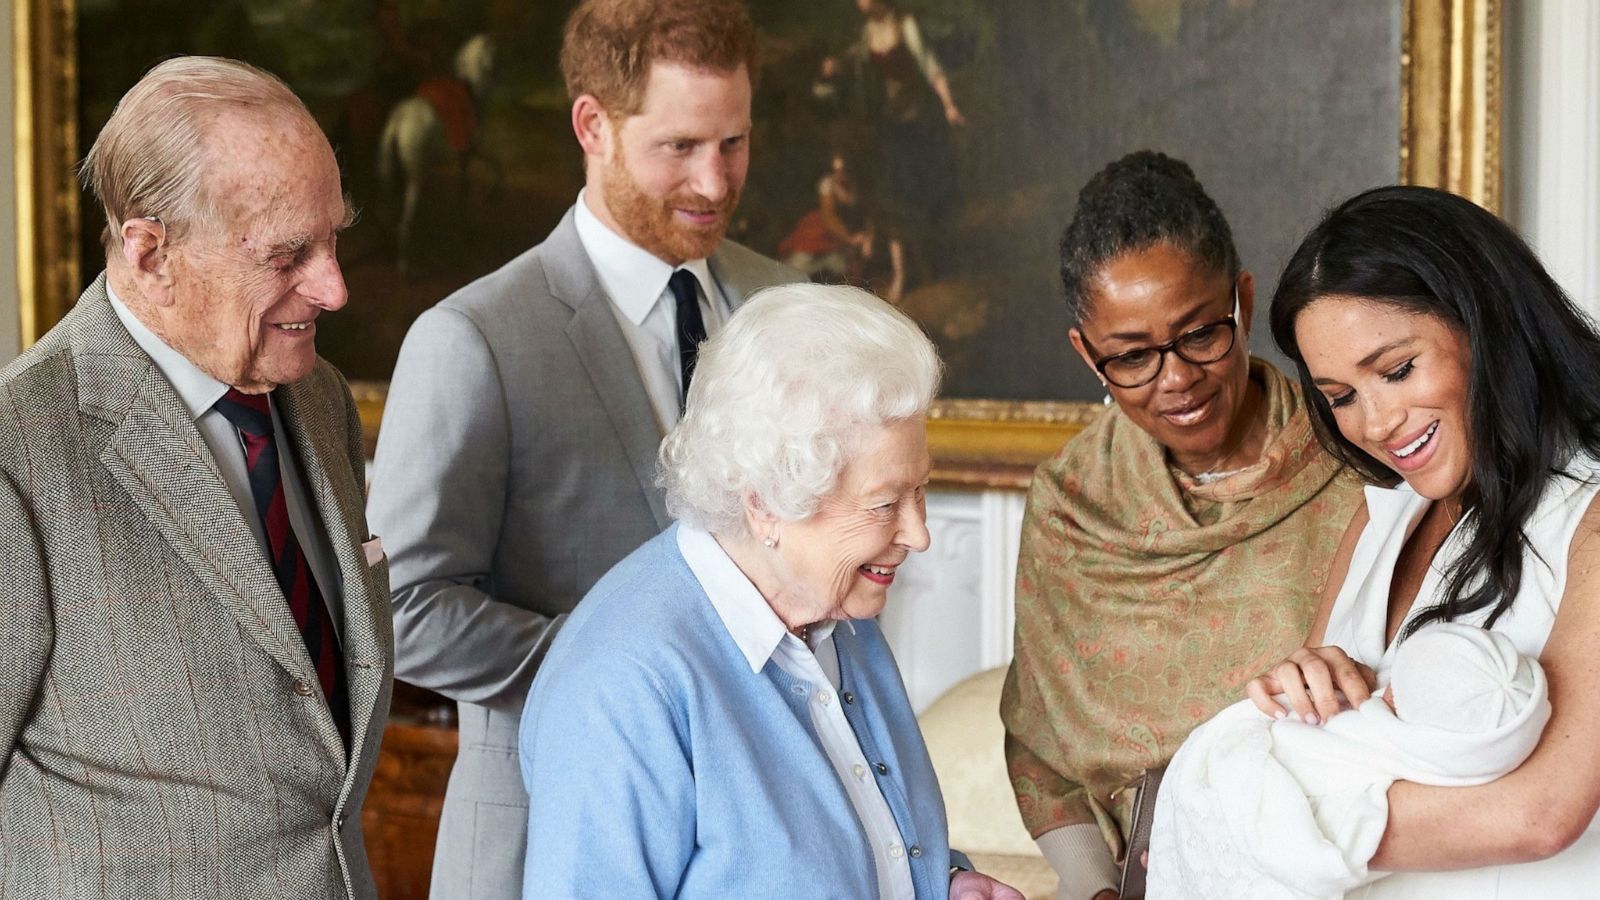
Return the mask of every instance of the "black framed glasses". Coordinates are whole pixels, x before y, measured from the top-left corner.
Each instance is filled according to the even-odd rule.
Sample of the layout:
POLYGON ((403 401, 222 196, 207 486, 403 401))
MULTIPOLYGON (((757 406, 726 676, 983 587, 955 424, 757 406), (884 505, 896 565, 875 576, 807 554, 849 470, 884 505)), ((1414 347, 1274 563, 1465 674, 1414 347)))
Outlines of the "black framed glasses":
MULTIPOLYGON (((1162 370, 1167 352, 1172 352, 1193 365, 1207 365, 1221 360, 1231 351, 1236 340, 1237 320, 1240 312, 1237 288, 1235 284, 1233 311, 1228 317, 1196 327, 1161 345, 1139 348, 1095 359, 1094 367, 1107 382, 1120 388, 1129 389, 1144 386, 1157 378, 1162 370)), ((1093 347, 1084 336, 1084 345, 1093 353, 1093 347)))

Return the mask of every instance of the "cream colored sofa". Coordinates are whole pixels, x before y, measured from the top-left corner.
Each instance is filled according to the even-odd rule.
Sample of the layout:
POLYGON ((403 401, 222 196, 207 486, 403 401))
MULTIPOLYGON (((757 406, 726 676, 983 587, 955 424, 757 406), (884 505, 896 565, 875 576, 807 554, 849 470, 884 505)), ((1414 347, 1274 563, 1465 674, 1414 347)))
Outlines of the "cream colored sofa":
POLYGON ((1058 880, 1022 824, 1003 759, 1003 728, 998 709, 1005 668, 997 668, 969 677, 946 692, 918 717, 946 803, 950 829, 950 845, 967 853, 979 870, 1020 889, 1029 900, 1054 900, 1058 880))

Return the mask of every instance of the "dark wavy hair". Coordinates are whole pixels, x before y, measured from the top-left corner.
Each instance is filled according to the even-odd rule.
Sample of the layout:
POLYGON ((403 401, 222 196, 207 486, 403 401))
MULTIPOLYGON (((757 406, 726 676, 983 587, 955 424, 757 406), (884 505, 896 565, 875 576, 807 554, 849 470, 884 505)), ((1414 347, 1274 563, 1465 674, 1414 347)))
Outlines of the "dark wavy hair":
POLYGON ((1294 331, 1299 314, 1323 297, 1354 297, 1437 318, 1465 336, 1470 354, 1467 396, 1470 479, 1462 498, 1462 525, 1470 536, 1467 547, 1446 573, 1444 600, 1414 617, 1401 637, 1432 621, 1447 621, 1489 607, 1488 626, 1509 610, 1521 584, 1524 552, 1531 548, 1523 529, 1552 474, 1560 473, 1579 450, 1600 456, 1600 336, 1513 229, 1472 202, 1440 190, 1410 186, 1392 186, 1365 191, 1337 206, 1309 233, 1289 261, 1279 281, 1269 314, 1273 336, 1280 349, 1294 362, 1322 445, 1374 483, 1395 483, 1395 473, 1342 436, 1327 401, 1312 382, 1294 331))
POLYGON ((1211 270, 1236 278, 1240 266, 1230 227, 1216 203, 1208 196, 1188 164, 1152 150, 1139 150, 1114 161, 1092 177, 1080 191, 1072 221, 1067 226, 1060 241, 1061 273, 1069 313, 1075 321, 1084 318, 1089 299, 1088 284, 1102 266, 1126 253, 1141 250, 1165 241, 1188 253, 1194 261, 1211 270))

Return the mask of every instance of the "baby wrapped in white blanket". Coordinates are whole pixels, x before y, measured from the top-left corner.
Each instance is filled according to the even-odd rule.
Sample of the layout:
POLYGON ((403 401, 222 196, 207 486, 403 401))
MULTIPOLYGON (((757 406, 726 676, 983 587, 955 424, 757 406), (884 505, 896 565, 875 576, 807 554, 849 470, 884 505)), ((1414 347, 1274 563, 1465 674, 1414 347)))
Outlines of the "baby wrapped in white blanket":
POLYGON ((1537 661, 1521 655, 1504 635, 1465 625, 1437 624, 1421 629, 1397 648, 1387 690, 1316 728, 1291 717, 1273 721, 1247 700, 1228 707, 1192 733, 1174 756, 1158 793, 1149 854, 1148 898, 1335 898, 1382 875, 1367 869, 1387 824, 1387 789, 1395 779, 1440 786, 1466 786, 1489 782, 1515 769, 1533 750, 1550 715, 1545 677, 1537 661))

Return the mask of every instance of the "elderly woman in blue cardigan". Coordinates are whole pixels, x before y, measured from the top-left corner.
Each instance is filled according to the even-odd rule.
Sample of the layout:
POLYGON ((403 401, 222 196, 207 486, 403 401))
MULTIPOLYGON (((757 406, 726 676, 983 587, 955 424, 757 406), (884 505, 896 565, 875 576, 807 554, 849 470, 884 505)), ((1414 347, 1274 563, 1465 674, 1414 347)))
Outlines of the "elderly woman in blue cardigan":
POLYGON ((677 523, 618 564, 592 589, 567 622, 539 671, 521 724, 521 766, 531 801, 524 898, 790 898, 1022 900, 1016 891, 972 871, 948 847, 943 799, 895 663, 876 622, 900 564, 929 543, 923 498, 930 467, 923 422, 940 380, 936 351, 910 319, 869 294, 850 288, 796 285, 767 290, 745 304, 701 350, 684 417, 662 445, 659 477, 677 523))

